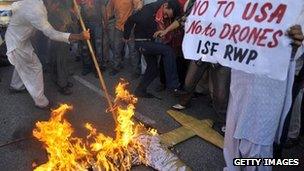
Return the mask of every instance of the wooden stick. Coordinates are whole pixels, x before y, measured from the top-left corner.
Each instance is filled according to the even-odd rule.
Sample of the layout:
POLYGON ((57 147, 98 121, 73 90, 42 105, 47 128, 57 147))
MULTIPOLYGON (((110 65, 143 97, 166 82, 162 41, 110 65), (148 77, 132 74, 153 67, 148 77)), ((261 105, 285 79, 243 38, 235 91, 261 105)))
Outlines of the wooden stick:
POLYGON ((0 147, 1 148, 15 144, 19 143, 20 142, 27 141, 25 140, 29 140, 33 137, 25 137, 27 138, 22 138, 11 141, 4 144, 1 144, 0 147))
MULTIPOLYGON (((88 40, 86 41, 91 55, 93 61, 97 72, 101 88, 105 93, 107 101, 114 119, 116 125, 117 127, 117 117, 115 111, 113 109, 113 105, 109 95, 108 90, 105 83, 104 79, 99 67, 97 59, 90 40, 88 40)), ((85 25, 81 14, 77 3, 76 0, 73 0, 74 6, 79 19, 80 23, 81 26, 83 31, 85 31, 87 30, 85 25)))

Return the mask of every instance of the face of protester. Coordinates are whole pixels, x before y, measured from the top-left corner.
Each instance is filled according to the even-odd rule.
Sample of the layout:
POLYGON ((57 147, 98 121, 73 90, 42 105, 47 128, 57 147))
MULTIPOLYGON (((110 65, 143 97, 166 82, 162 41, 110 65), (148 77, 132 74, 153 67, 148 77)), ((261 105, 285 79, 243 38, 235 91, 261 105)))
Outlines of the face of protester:
POLYGON ((169 8, 168 7, 168 3, 165 3, 164 6, 163 10, 164 18, 172 18, 173 16, 173 9, 169 8))

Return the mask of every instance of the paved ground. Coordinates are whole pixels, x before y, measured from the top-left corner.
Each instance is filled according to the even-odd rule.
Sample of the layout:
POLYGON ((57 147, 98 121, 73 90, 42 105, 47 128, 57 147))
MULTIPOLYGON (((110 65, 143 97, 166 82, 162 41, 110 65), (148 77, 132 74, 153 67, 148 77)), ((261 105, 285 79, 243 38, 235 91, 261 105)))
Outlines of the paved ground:
MULTIPOLYGON (((67 116, 72 123, 78 136, 84 136, 85 132, 82 125, 86 122, 91 122, 101 131, 111 136, 114 136, 114 125, 110 114, 104 113, 107 107, 106 102, 98 88, 98 80, 91 74, 85 77, 80 76, 80 63, 72 62, 72 70, 74 74, 71 81, 74 83, 73 94, 70 96, 63 96, 58 93, 48 74, 45 75, 45 86, 46 94, 52 102, 73 104, 74 108, 67 116)), ((35 122, 49 119, 49 113, 36 109, 29 94, 9 94, 8 89, 10 79, 12 72, 12 67, 0 68, 0 72, 2 79, 0 83, 0 145, 7 142, 24 137, 30 137, 35 122)), ((222 151, 210 144, 197 137, 195 137, 176 146, 173 150, 180 158, 184 162, 195 171, 208 170, 221 170, 225 166, 222 151)), ((42 148, 40 143, 32 139, 27 140, 0 149, 0 171, 30 171, 32 162, 42 163, 46 161, 46 153, 42 148)), ((165 92, 160 93, 154 93, 163 100, 140 99, 137 108, 137 118, 155 128, 161 133, 165 133, 181 126, 165 113, 176 100, 175 98, 165 92)), ((212 118, 214 113, 208 104, 210 100, 206 97, 201 97, 194 101, 191 109, 184 112, 199 119, 212 118)), ((130 79, 129 69, 127 67, 124 72, 114 77, 110 77, 107 72, 105 73, 106 81, 112 95, 113 89, 118 82, 120 78, 124 78, 130 82, 130 88, 132 91, 139 80, 130 79)), ((136 170, 152 170, 142 166, 133 169, 136 170)), ((151 87, 157 86, 157 79, 151 87)), ((303 150, 303 146, 297 150, 303 150)))

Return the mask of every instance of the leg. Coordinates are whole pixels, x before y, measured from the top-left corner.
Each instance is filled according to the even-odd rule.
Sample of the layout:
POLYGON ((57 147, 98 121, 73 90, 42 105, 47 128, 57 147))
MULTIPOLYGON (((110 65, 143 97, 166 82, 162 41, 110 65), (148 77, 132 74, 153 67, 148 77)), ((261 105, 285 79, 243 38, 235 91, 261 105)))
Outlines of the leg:
MULTIPOLYGON (((298 79, 298 75, 295 79, 292 90, 292 103, 289 111, 286 117, 283 128, 282 133, 280 140, 280 144, 277 145, 274 151, 274 154, 275 158, 281 158, 282 156, 283 147, 285 146, 286 141, 288 137, 289 128, 291 119, 292 110, 294 106, 295 102, 294 104, 296 98, 300 91, 300 79, 298 79)), ((301 79, 301 76, 300 77, 301 79)))
POLYGON ((146 54, 146 55, 144 54, 147 65, 147 67, 145 73, 142 78, 137 88, 136 87, 136 92, 139 92, 146 93, 148 87, 153 81, 157 76, 158 75, 157 64, 157 57, 155 56, 151 56, 146 54))
POLYGON ((115 28, 114 39, 114 56, 112 62, 112 66, 114 71, 115 70, 119 71, 122 64, 122 59, 121 52, 124 46, 124 42, 122 41, 123 35, 122 31, 119 30, 115 28))
POLYGON ((193 94, 196 86, 199 82, 202 77, 209 67, 209 64, 207 63, 198 62, 194 61, 191 61, 189 65, 188 71, 185 80, 185 84, 184 86, 186 93, 181 96, 179 102, 182 106, 186 106, 189 104, 193 94))
POLYGON ((89 54, 90 56, 88 47, 86 43, 87 42, 82 41, 81 44, 81 55, 83 67, 82 68, 82 75, 86 75, 91 72, 92 72, 92 68, 91 67, 92 63, 89 54))
MULTIPOLYGON (((43 75, 42 66, 36 54, 35 53, 29 54, 28 54, 21 50, 16 49, 16 50, 7 55, 10 61, 15 67, 15 69, 20 77, 26 88, 34 100, 36 105, 40 107, 44 107, 48 105, 49 103, 48 99, 46 98, 44 94, 44 90, 43 75)), ((20 79, 15 76, 13 79, 20 79)))
POLYGON ((78 43, 72 43, 71 48, 71 54, 73 57, 74 59, 75 57, 75 61, 78 62, 80 61, 79 48, 78 43))
POLYGON ((101 69, 105 69, 104 66, 105 61, 104 63, 103 45, 103 38, 102 25, 98 23, 94 23, 94 31, 95 35, 94 42, 94 48, 96 52, 98 63, 99 61, 99 67, 100 65, 101 69))
POLYGON ((229 97, 230 83, 230 69, 226 67, 221 66, 217 66, 215 67, 211 67, 211 77, 213 85, 213 98, 214 96, 213 104, 217 115, 217 119, 221 126, 224 126, 226 121, 226 115, 229 97))
POLYGON ((69 75, 67 65, 67 58, 68 58, 70 54, 69 53, 69 48, 68 44, 64 43, 55 42, 57 43, 57 51, 58 51, 56 60, 57 78, 57 83, 60 88, 62 88, 67 87, 68 83, 69 75))
POLYGON ((173 50, 170 46, 161 43, 151 42, 145 42, 143 43, 142 43, 145 53, 150 54, 157 55, 161 55, 163 59, 165 72, 166 78, 166 84, 167 88, 172 89, 178 88, 180 85, 178 78, 176 62, 175 54, 173 50))
POLYGON ((180 84, 177 71, 176 59, 175 54, 172 48, 166 45, 167 46, 162 47, 162 57, 164 64, 164 68, 166 79, 166 87, 170 89, 174 89, 179 87, 180 85, 180 84))
POLYGON ((162 58, 161 56, 159 63, 159 69, 160 73, 159 78, 160 76, 160 80, 161 86, 162 84, 165 88, 166 82, 166 78, 165 74, 164 63, 162 58))
POLYGON ((185 59, 184 58, 182 51, 179 51, 177 54, 177 60, 176 58, 177 64, 177 69, 180 82, 182 86, 184 86, 186 74, 187 74, 187 70, 189 63, 189 61, 185 59))
MULTIPOLYGON (((141 57, 138 52, 135 48, 135 42, 132 40, 127 43, 129 50, 130 57, 131 63, 133 70, 133 74, 136 76, 140 76, 141 70, 141 57)), ((131 39, 134 37, 133 33, 131 39)))
POLYGON ((298 138, 299 134, 300 134, 301 122, 301 105, 303 97, 303 89, 302 89, 296 99, 295 102, 294 108, 292 110, 291 123, 289 129, 288 137, 291 138, 298 138))
POLYGON ((25 87, 16 69, 14 69, 12 78, 10 86, 14 89, 19 91, 20 90, 24 90, 25 88, 25 87))

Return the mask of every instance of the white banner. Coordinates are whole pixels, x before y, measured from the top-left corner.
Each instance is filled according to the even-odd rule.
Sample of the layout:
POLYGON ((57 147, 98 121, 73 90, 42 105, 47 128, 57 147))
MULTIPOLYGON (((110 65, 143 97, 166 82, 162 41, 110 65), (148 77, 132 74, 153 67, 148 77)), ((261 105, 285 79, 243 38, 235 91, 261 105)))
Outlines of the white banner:
POLYGON ((187 19, 185 27, 185 35, 183 43, 183 51, 186 59, 199 60, 220 64, 235 69, 241 70, 249 73, 262 74, 274 79, 282 80, 286 80, 291 54, 290 40, 285 34, 289 27, 297 23, 304 3, 304 0, 226 0, 196 0, 191 13, 187 19))

